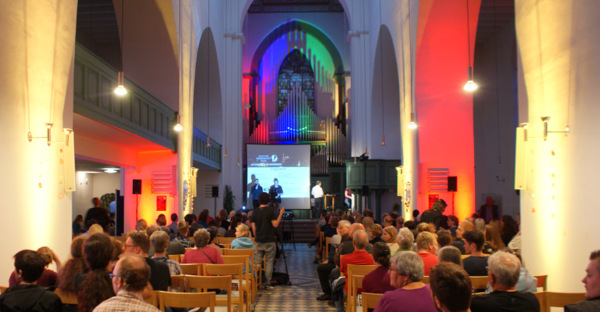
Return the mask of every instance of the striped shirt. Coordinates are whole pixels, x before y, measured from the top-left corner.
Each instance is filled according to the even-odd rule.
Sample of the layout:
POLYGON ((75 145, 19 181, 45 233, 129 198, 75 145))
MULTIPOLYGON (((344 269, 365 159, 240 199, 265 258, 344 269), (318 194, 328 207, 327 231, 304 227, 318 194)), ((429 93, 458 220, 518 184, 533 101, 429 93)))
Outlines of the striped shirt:
POLYGON ((104 301, 93 310, 93 312, 157 312, 161 311, 154 306, 150 304, 145 302, 142 297, 141 293, 136 292, 132 292, 122 289, 118 291, 117 296, 112 297, 104 301))

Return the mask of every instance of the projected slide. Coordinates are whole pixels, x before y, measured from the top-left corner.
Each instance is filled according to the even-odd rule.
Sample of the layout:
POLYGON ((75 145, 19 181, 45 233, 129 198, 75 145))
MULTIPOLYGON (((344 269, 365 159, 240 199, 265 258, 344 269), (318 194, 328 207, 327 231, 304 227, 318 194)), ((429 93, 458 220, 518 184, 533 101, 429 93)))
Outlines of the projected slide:
MULTIPOLYGON (((310 144, 292 145, 267 145, 247 144, 247 190, 249 192, 257 179, 264 192, 269 193, 270 188, 275 190, 281 200, 281 204, 287 209, 310 209, 310 144)), ((252 196, 253 195, 249 194, 249 203, 251 208, 252 196)))

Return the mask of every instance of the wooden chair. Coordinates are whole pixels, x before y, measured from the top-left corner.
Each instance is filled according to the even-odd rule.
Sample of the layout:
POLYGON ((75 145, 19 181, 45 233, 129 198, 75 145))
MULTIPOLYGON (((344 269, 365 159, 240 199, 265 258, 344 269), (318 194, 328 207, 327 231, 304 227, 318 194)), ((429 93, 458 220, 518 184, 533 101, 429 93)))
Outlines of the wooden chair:
POLYGON ((481 289, 486 289, 488 284, 488 277, 486 276, 471 276, 470 279, 471 279, 472 287, 474 290, 481 289))
POLYGON ((222 245, 224 244, 228 244, 231 245, 231 242, 237 237, 218 237, 218 243, 222 245))
POLYGON ((327 237, 325 240, 324 257, 321 259, 328 259, 330 244, 331 246, 331 237, 327 237))
POLYGON ((177 254, 171 254, 173 255, 168 255, 169 259, 173 260, 179 263, 180 263, 182 256, 183 255, 177 254))
POLYGON ((215 305, 216 297, 215 292, 197 293, 183 293, 171 292, 159 291, 158 296, 159 305, 159 309, 164 312, 166 307, 189 308, 204 307, 211 309, 208 311, 215 312, 215 305))
POLYGON ((243 277, 243 265, 238 263, 239 264, 205 264, 203 267, 203 275, 207 276, 211 275, 220 276, 228 275, 232 277, 232 284, 237 283, 237 290, 232 286, 232 296, 234 303, 237 303, 238 307, 238 312, 244 312, 243 308, 246 303, 249 309, 249 301, 244 299, 245 292, 243 287, 240 281, 240 277, 243 277), (238 295, 236 297, 236 290, 238 295))
POLYGON ((228 275, 223 276, 186 276, 187 292, 191 289, 196 289, 200 292, 206 292, 210 289, 224 289, 228 292, 224 295, 220 294, 216 295, 215 306, 219 307, 222 306, 226 307, 226 312, 232 312, 232 278, 228 275))
MULTIPOLYGON (((242 264, 244 268, 243 274, 240 278, 240 284, 248 296, 249 300, 245 300, 249 311, 250 304, 254 301, 254 286, 253 284, 254 282, 251 276, 252 269, 250 265, 250 260, 249 256, 245 255, 226 255, 222 256, 224 264, 242 264)), ((233 276, 234 282, 237 277, 233 276)))
POLYGON ((184 275, 202 275, 202 265, 204 264, 198 263, 192 263, 188 264, 180 264, 180 266, 184 275))
POLYGON ((157 308, 159 308, 158 297, 158 295, 159 291, 153 291, 152 295, 150 297, 144 298, 144 301, 152 305, 157 308))
POLYGON ((575 303, 581 301, 586 300, 586 293, 574 293, 552 292, 547 292, 547 290, 544 294, 544 307, 542 311, 547 312, 545 311, 550 311, 550 308, 555 307, 563 307, 568 304, 575 303))
POLYGON ((422 282, 426 284, 430 283, 429 282, 429 276, 424 276, 422 282))
POLYGON ((547 289, 547 276, 549 275, 536 275, 533 277, 537 278, 537 287, 539 288, 541 287, 545 292, 547 289))
POLYGON ((171 291, 175 291, 182 292, 186 291, 186 282, 185 275, 171 275, 171 291))
POLYGON ((262 266, 256 266, 256 249, 232 249, 228 248, 223 250, 226 257, 231 255, 236 256, 242 255, 243 256, 248 256, 249 258, 251 270, 248 272, 252 285, 252 295, 253 303, 257 292, 258 282, 257 282, 262 272, 262 266))
POLYGON ((540 312, 546 312, 550 309, 546 305, 545 291, 540 291, 542 292, 534 292, 533 294, 535 295, 539 302, 540 306, 540 312))
POLYGON ((367 293, 363 292, 361 295, 362 301, 361 299, 362 307, 362 312, 368 312, 369 309, 374 309, 377 305, 378 301, 380 300, 383 295, 384 294, 371 293, 367 293))
POLYGON ((10 287, 7 286, 0 286, 0 294, 5 293, 3 292, 10 287))
POLYGON ((351 288, 348 288, 348 297, 351 297, 351 299, 347 305, 348 309, 346 310, 352 312, 358 312, 356 311, 362 310, 362 308, 359 304, 358 299, 358 289, 362 287, 362 283, 364 276, 365 275, 353 275, 351 279, 352 279, 351 284, 351 288))
MULTIPOLYGON (((364 276, 372 271, 376 268, 376 265, 361 265, 347 264, 347 274, 346 279, 347 291, 350 291, 352 288, 353 279, 352 279, 354 275, 360 275, 364 276)), ((354 311, 354 309, 350 310, 351 306, 354 301, 354 297, 353 299, 350 293, 348 293, 346 305, 347 307, 347 311, 354 311)), ((362 279, 361 281, 361 287, 362 285, 362 279)))
POLYGON ((66 305, 68 304, 73 305, 78 305, 77 296, 74 292, 69 292, 62 290, 64 289, 56 288, 54 291, 55 294, 58 295, 62 303, 66 305))

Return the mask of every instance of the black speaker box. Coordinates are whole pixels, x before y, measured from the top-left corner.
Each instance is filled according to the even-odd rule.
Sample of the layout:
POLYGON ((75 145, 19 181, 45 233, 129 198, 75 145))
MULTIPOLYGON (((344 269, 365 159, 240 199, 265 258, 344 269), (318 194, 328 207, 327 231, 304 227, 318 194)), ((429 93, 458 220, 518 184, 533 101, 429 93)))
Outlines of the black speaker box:
POLYGON ((447 188, 448 192, 457 192, 457 177, 455 176, 448 176, 448 186, 447 188))
POLYGON ((219 191, 219 187, 217 186, 212 186, 212 197, 214 198, 218 197, 219 191))
POLYGON ((138 179, 134 179, 132 183, 132 194, 141 194, 142 184, 142 180, 138 179))

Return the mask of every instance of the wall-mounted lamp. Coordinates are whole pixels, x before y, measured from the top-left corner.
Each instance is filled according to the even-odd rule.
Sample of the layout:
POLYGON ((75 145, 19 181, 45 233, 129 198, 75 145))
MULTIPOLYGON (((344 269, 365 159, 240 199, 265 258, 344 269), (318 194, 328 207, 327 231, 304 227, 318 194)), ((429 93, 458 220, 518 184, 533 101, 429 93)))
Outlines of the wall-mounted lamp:
POLYGON ((181 132, 183 129, 183 127, 180 122, 180 116, 178 112, 177 115, 177 122, 173 128, 173 130, 177 132, 181 132))
POLYGON ((123 96, 127 94, 128 93, 126 88, 124 86, 124 73, 123 71, 119 71, 118 73, 117 86, 114 91, 115 94, 119 96, 123 96))
MULTIPOLYGON (((47 132, 46 136, 42 136, 36 137, 33 136, 31 131, 30 130, 27 134, 27 138, 29 142, 32 142, 34 138, 35 139, 46 139, 48 147, 49 146, 51 146, 52 142, 52 133, 53 123, 45 123, 46 128, 47 132)), ((65 137, 65 141, 56 141, 53 143, 63 143, 67 146, 69 146, 71 133, 72 134, 74 133, 73 129, 68 128, 64 128, 63 130, 66 135, 65 137)))
POLYGON ((408 123, 408 128, 412 130, 418 129, 417 128, 418 126, 416 122, 415 121, 414 117, 414 113, 411 113, 411 120, 409 124, 408 123))
POLYGON ((541 121, 542 120, 544 124, 543 133, 543 138, 545 142, 547 139, 548 133, 562 133, 566 135, 567 137, 570 132, 570 126, 568 125, 565 127, 563 131, 552 131, 548 130, 548 123, 550 119, 550 116, 545 116, 541 117, 541 121))

